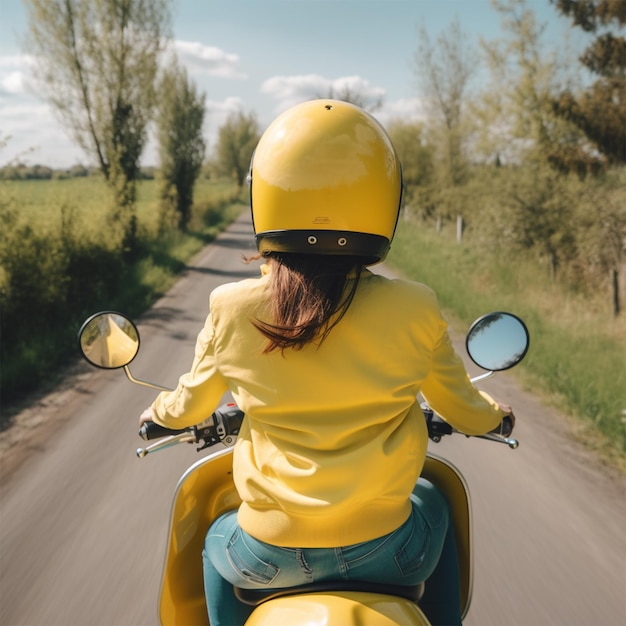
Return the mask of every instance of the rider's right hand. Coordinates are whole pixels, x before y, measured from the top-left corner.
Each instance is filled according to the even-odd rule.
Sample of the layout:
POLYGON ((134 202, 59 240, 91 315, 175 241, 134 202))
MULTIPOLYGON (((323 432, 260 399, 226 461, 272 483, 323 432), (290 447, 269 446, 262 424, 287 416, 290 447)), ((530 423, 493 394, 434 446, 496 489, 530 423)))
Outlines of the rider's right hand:
POLYGON ((153 420, 153 412, 151 407, 148 407, 140 416, 139 420, 139 424, 140 428, 145 422, 152 422, 153 420))

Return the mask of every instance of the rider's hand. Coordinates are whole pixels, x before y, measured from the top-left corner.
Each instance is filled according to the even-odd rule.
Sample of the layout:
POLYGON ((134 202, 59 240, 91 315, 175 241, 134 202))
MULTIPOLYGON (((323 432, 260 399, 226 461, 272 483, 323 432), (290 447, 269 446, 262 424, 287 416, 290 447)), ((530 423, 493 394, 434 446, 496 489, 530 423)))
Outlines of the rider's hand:
POLYGON ((498 403, 501 410, 506 414, 501 423, 498 431, 502 436, 507 437, 511 435, 514 428, 516 419, 511 407, 511 406, 500 403, 498 403))
POLYGON ((153 421, 153 414, 152 409, 153 408, 149 407, 140 415, 139 422, 139 426, 141 427, 144 423, 149 421, 153 421))

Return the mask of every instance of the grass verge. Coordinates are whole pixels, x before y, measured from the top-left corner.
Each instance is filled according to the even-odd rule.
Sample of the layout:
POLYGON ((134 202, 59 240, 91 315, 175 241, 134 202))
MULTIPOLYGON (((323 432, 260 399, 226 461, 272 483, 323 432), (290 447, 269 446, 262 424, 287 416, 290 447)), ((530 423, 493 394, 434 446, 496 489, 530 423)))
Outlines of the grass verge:
POLYGON ((442 307, 452 322, 466 328, 474 319, 491 310, 508 310, 522 317, 530 328, 531 347, 528 355, 517 372, 527 387, 540 392, 546 400, 573 420, 575 436, 598 452, 603 460, 626 471, 626 426, 624 413, 626 406, 626 322, 612 316, 609 303, 570 292, 550 281, 548 273, 535 260, 517 255, 507 256, 482 249, 468 237, 458 245, 452 233, 437 233, 422 224, 405 221, 399 225, 388 263, 410 278, 427 284, 436 291, 442 307))

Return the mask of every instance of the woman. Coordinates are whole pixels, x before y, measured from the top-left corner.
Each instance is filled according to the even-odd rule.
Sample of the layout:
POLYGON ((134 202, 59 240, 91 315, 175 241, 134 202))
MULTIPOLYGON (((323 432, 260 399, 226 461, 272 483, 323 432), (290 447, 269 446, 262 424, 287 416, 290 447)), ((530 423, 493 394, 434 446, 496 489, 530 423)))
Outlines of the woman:
POLYGON ((347 579, 414 585, 430 577, 444 581, 429 585, 422 606, 432 623, 459 623, 458 578, 452 533, 448 531, 448 507, 442 495, 424 480, 417 483, 427 450, 427 430, 416 396, 421 392, 436 412, 465 434, 481 434, 496 428, 509 408, 498 405, 471 385, 459 357, 455 354, 434 294, 425 285, 373 275, 366 267, 382 260, 389 250, 397 222, 402 192, 401 166, 384 128, 363 110, 344 102, 316 100, 293 107, 274 121, 261 138, 250 165, 251 206, 258 250, 266 260, 261 277, 221 286, 210 295, 210 314, 197 342, 194 363, 173 392, 161 393, 144 417, 174 429, 202 422, 229 390, 246 416, 234 451, 234 478, 242 503, 239 509, 220 517, 207 532, 204 557, 206 595, 211 626, 242 624, 251 610, 235 600, 231 585, 250 588, 287 587, 318 581, 347 579))

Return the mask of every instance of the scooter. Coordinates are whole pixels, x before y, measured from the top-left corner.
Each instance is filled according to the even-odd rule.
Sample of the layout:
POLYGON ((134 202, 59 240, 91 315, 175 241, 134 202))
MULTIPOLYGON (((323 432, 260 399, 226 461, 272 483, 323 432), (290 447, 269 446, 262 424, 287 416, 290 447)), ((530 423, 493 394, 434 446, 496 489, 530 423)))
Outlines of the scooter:
MULTIPOLYGON (((206 533, 213 520, 225 512, 237 508, 240 502, 232 477, 232 450, 244 416, 235 403, 227 403, 220 407, 202 424, 179 431, 170 430, 149 422, 143 425, 139 433, 143 440, 157 440, 136 452, 140 458, 178 444, 190 443, 198 446, 197 451, 211 449, 209 454, 189 467, 180 479, 174 495, 160 596, 159 616, 162 625, 208 624, 203 582, 201 554, 206 533)), ((245 626, 305 625, 418 626, 430 624, 418 606, 424 583, 416 587, 360 583, 350 584, 343 581, 283 589, 255 590, 235 589, 237 598, 255 607, 245 626)), ((128 367, 139 351, 139 332, 133 321, 117 311, 103 311, 95 314, 85 321, 79 332, 79 346, 84 357, 91 364, 104 369, 123 369, 130 382, 159 390, 170 390, 165 387, 135 378, 128 367)), ((471 360, 487 372, 471 380, 477 383, 499 371, 511 368, 523 359, 529 347, 529 333, 523 321, 511 313, 495 312, 482 316, 471 325, 466 338, 466 348, 471 360)), ((462 617, 466 616, 470 606, 473 581, 472 550, 472 519, 468 487, 460 471, 450 461, 429 452, 421 475, 444 492, 450 505, 458 556, 462 617)), ((437 444, 444 437, 457 432, 423 402, 422 406, 430 439, 437 444)), ((482 438, 508 445, 512 450, 518 447, 518 441, 509 437, 513 425, 505 419, 498 432, 486 433, 482 438)))

